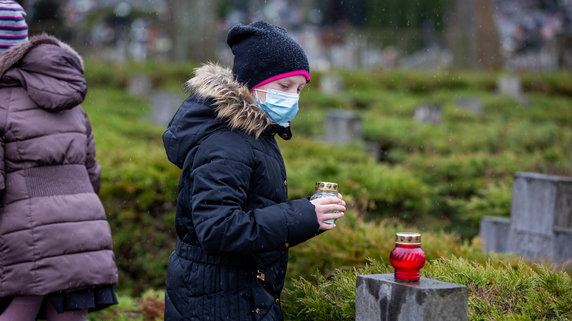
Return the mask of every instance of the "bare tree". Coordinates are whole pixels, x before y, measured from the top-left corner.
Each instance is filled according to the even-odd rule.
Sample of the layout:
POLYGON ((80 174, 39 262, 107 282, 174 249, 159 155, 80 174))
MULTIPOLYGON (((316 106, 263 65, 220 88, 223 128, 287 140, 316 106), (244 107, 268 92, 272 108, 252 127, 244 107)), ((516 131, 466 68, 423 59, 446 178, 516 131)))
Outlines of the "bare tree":
POLYGON ((173 57, 175 61, 204 61, 216 58, 217 30, 217 7, 218 1, 214 0, 167 0, 169 12, 169 21, 166 22, 169 27, 169 31, 173 42, 173 57))
POLYGON ((498 33, 493 18, 493 9, 492 0, 456 0, 449 17, 448 34, 448 41, 454 57, 454 66, 457 68, 467 68, 471 69, 480 68, 494 69, 500 67, 500 49, 498 33))

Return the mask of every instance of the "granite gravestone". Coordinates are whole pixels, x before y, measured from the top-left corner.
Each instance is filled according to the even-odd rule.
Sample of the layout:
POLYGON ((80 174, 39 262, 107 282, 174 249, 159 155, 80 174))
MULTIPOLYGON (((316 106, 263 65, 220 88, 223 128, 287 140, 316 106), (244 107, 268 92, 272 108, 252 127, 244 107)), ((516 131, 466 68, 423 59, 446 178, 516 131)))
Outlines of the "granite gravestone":
POLYGON ((373 275, 358 275, 356 283, 356 321, 421 321, 425 320, 456 321, 468 320, 468 292, 466 286, 431 279, 423 278, 416 282, 396 282, 393 274, 375 274, 373 275))
POLYGON ((486 217, 481 220, 480 233, 486 251, 505 252, 510 252, 521 255, 530 260, 549 259, 558 264, 572 265, 572 204, 572 177, 556 176, 525 172, 515 173, 510 218, 504 218, 486 217))
POLYGON ((346 144, 354 142, 358 142, 362 140, 362 119, 358 114, 350 111, 336 110, 328 113, 326 117, 326 141, 330 143, 339 145, 342 144, 346 144))

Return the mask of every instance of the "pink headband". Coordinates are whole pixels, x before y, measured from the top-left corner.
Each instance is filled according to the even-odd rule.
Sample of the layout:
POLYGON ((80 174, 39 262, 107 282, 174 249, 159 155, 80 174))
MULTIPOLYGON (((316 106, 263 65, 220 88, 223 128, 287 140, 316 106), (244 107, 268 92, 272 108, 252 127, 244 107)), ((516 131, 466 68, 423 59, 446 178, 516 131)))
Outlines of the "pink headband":
POLYGON ((276 80, 288 77, 297 75, 301 75, 305 77, 307 81, 310 81, 310 74, 305 70, 297 70, 299 71, 294 71, 274 76, 265 80, 254 86, 250 89, 252 90, 263 85, 276 80))

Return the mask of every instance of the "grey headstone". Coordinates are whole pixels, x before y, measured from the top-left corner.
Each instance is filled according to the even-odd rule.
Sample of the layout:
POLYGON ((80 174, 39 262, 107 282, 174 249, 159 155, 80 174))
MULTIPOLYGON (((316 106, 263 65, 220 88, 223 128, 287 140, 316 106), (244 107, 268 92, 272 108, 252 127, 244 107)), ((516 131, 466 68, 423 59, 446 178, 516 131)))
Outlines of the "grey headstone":
POLYGON ((498 217, 486 216, 481 219, 480 224, 480 237, 483 242, 485 252, 497 252, 501 253, 506 252, 507 248, 508 235, 510 228, 510 218, 506 217, 498 217))
POLYGON ((440 105, 424 105, 416 108, 414 116, 414 119, 419 122, 425 123, 429 123, 435 125, 441 124, 443 116, 442 115, 442 109, 440 105))
POLYGON ((183 99, 176 95, 171 93, 165 92, 158 92, 153 94, 152 94, 150 98, 152 107, 151 120, 153 123, 161 125, 167 125, 182 103, 183 99))
POLYGON ((555 228, 561 228, 568 229, 572 228, 572 177, 567 177, 546 175, 535 173, 516 173, 514 179, 510 229, 507 250, 524 256, 530 260, 545 258, 557 259, 561 246, 571 246, 568 244, 564 245, 556 240, 555 228))
POLYGON ((320 82, 320 89, 324 92, 330 94, 339 94, 343 91, 344 87, 343 81, 341 77, 338 76, 333 74, 327 73, 322 76, 320 82))
POLYGON ((501 76, 498 80, 498 90, 500 94, 504 94, 513 97, 520 97, 522 94, 522 88, 521 83, 519 78, 515 76, 501 76))
POLYGON ((572 229, 559 227, 555 227, 555 242, 561 246, 556 246, 554 261, 563 264, 563 268, 572 269, 572 229))
POLYGON ((464 109, 476 114, 481 114, 483 108, 481 99, 477 97, 461 97, 456 100, 456 105, 460 108, 464 109))
POLYGON ((518 77, 514 76, 505 75, 500 77, 497 82, 498 92, 501 94, 506 95, 515 99, 523 104, 528 104, 528 100, 523 93, 522 89, 522 85, 520 80, 518 77))
POLYGON ((345 144, 353 142, 357 142, 362 140, 362 119, 358 114, 350 111, 335 110, 329 112, 326 117, 325 129, 326 133, 326 141, 333 144, 345 144))
POLYGON ((356 321, 421 321, 426 320, 459 321, 468 320, 468 294, 466 286, 425 278, 421 278, 418 282, 404 283, 395 281, 393 274, 376 274, 372 275, 358 275, 356 283, 356 321))
POLYGON ((143 75, 134 75, 129 77, 127 85, 127 90, 130 94, 138 96, 148 96, 152 87, 151 80, 149 76, 143 75))

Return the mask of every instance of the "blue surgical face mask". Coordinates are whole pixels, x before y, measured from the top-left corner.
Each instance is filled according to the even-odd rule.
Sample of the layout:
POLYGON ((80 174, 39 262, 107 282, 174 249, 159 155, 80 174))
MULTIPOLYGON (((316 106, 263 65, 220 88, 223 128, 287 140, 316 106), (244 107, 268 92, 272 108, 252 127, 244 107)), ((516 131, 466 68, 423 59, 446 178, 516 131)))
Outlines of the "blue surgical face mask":
POLYGON ((288 127, 288 122, 294 119, 298 111, 299 94, 289 93, 272 89, 264 90, 255 89, 255 91, 266 92, 266 101, 262 103, 257 94, 255 96, 256 100, 260 105, 270 119, 276 123, 284 127, 288 127))

